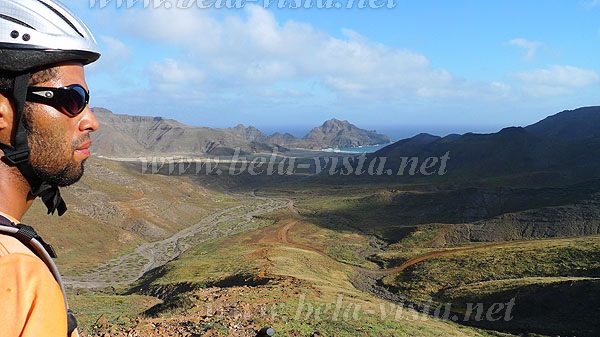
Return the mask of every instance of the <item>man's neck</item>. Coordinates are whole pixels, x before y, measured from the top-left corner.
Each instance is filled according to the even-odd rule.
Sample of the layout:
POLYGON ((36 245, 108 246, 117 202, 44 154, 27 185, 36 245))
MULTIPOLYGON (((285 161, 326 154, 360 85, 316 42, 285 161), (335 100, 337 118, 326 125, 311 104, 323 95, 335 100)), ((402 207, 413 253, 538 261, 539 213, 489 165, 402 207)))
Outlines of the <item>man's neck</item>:
POLYGON ((19 222, 30 207, 34 199, 29 192, 30 190, 30 186, 20 173, 17 168, 9 166, 3 163, 0 163, 0 213, 1 213, 19 222))

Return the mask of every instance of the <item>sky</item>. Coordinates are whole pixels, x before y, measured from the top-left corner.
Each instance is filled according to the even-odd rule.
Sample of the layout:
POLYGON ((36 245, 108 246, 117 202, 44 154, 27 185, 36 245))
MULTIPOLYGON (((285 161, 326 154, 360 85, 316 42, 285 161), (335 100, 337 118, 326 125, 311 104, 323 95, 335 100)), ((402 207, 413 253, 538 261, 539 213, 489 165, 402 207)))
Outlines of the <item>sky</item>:
POLYGON ((62 0, 65 4, 84 20, 96 37, 102 53, 100 60, 86 67, 86 75, 91 94, 90 106, 107 108, 115 113, 172 118, 188 125, 213 127, 254 126, 266 132, 290 132, 300 136, 331 118, 346 120, 362 128, 374 129, 397 138, 423 132, 440 135, 469 132, 495 132, 506 126, 526 126, 561 111, 599 104, 600 74, 600 0, 326 0, 161 0, 62 0))

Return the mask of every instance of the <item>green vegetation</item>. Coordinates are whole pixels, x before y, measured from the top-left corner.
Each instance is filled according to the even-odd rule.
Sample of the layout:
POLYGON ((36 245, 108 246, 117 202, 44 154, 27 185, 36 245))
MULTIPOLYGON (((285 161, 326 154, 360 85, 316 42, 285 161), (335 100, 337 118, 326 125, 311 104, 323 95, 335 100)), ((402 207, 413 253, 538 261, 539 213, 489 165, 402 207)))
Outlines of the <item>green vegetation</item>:
POLYGON ((74 308, 74 311, 77 316, 80 331, 84 331, 89 334, 93 334, 108 325, 125 326, 132 326, 139 315, 148 308, 155 305, 160 302, 157 298, 148 296, 136 295, 129 295, 125 296, 121 295, 96 294, 79 291, 79 293, 71 293, 69 297, 70 307, 74 308))
POLYGON ((442 290, 449 289, 482 282, 538 277, 600 277, 600 237, 585 237, 585 238, 542 240, 514 243, 509 243, 496 247, 486 247, 474 250, 450 252, 450 254, 430 259, 409 268, 393 278, 387 277, 386 282, 415 297, 428 296, 444 301, 442 290))
MULTIPOLYGON (((162 327, 174 327, 191 335, 232 336, 272 325, 281 336, 310 336, 317 332, 327 336, 503 336, 509 333, 569 334, 589 337, 599 330, 592 315, 599 302, 600 236, 508 242, 469 242, 469 235, 456 239, 457 229, 465 223, 547 206, 546 215, 554 204, 569 204, 575 217, 583 217, 581 209, 595 209, 596 203, 585 201, 591 191, 580 186, 561 189, 449 188, 444 186, 368 184, 327 185, 300 176, 284 177, 218 176, 213 189, 204 188, 212 177, 141 175, 132 164, 98 161, 90 167, 97 172, 81 184, 89 193, 76 189, 65 191, 73 210, 63 220, 44 216, 42 205, 36 204, 27 222, 38 224, 43 235, 58 248, 60 268, 69 276, 77 276, 102 263, 150 242, 159 242, 199 222, 211 229, 184 238, 158 251, 179 257, 148 272, 136 284, 98 291, 73 290, 70 297, 85 332, 123 336, 134 327, 141 335, 154 336, 162 327), (505 315, 510 305, 512 320, 462 320, 463 316, 497 318, 505 315), (404 306, 376 296, 391 298, 399 292, 404 298, 404 306), (423 310, 425 305, 433 316, 446 318, 441 320, 417 312, 409 307, 423 310), (108 323, 108 330, 95 324, 100 316, 108 323), (294 207, 287 207, 285 198, 290 198, 294 207), (451 310, 446 317, 443 310, 447 304, 451 310), (240 194, 223 193, 220 187, 240 194), (452 315, 459 315, 457 322, 452 322, 452 315)), ((127 269, 136 270, 149 262, 148 256, 131 254, 130 258, 112 261, 122 267, 109 280, 125 279, 127 269)), ((531 228, 510 227, 523 234, 531 228)), ((497 241, 491 231, 489 240, 497 241)))
MULTIPOLYGON (((154 278, 150 276, 151 286, 184 283, 192 283, 200 287, 205 287, 223 280, 235 275, 254 275, 259 267, 254 260, 243 258, 247 255, 253 252, 253 247, 242 244, 248 232, 231 237, 215 239, 192 248, 164 267, 165 269, 159 278, 154 278), (234 240, 240 240, 238 243, 234 240)), ((263 220, 257 227, 265 226, 273 223, 272 222, 263 220)), ((141 282, 147 282, 148 280, 142 278, 141 282)))
MULTIPOLYGON (((476 313, 475 305, 479 303, 478 310, 484 315, 498 303, 505 305, 513 300, 514 306, 508 321, 472 320, 468 323, 478 326, 509 331, 535 331, 545 333, 561 332, 587 336, 591 336, 598 327, 593 317, 600 301, 600 236, 580 238, 541 240, 513 243, 465 251, 448 251, 448 255, 438 256, 421 262, 397 274, 385 277, 383 282, 412 301, 436 306, 451 303, 453 312, 464 314, 468 312, 476 313)), ((501 309, 498 304, 495 309, 501 309)))
MULTIPOLYGON (((233 325, 262 326, 273 326, 280 336, 309 336, 316 332, 326 336, 468 336, 497 336, 498 334, 484 332, 429 318, 412 310, 379 300, 354 288, 350 282, 354 269, 325 255, 298 247, 281 245, 277 240, 277 229, 281 228, 282 223, 265 220, 257 228, 231 237, 218 239, 198 245, 164 267, 147 274, 132 290, 138 292, 154 293, 163 298, 164 302, 146 310, 144 314, 165 319, 175 319, 199 313, 205 319, 195 327, 200 334, 210 330, 224 336, 232 333, 233 325)), ((312 232, 311 240, 323 239, 327 241, 328 230, 307 224, 293 227, 289 237, 292 242, 304 232, 312 232)), ((273 218, 281 218, 282 214, 276 214, 273 218)))

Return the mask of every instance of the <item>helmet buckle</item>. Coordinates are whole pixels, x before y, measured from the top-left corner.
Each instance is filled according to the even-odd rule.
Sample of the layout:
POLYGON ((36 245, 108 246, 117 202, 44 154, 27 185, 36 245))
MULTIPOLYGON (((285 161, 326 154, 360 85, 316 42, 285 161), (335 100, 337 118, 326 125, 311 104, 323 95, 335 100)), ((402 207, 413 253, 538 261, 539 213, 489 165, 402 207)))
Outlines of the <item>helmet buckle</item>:
POLYGON ((9 151, 5 151, 5 158, 13 165, 18 165, 22 163, 27 162, 29 159, 30 152, 29 149, 18 149, 20 150, 9 151))

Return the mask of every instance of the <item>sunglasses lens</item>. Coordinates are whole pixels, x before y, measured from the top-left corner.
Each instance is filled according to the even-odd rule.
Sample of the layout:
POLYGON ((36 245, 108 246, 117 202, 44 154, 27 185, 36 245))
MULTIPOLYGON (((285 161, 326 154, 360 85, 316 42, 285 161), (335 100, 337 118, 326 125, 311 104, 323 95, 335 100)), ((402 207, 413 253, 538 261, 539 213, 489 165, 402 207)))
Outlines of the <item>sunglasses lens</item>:
POLYGON ((79 114, 85 107, 87 103, 86 98, 87 94, 84 88, 80 86, 73 86, 68 89, 66 94, 62 103, 63 107, 71 114, 79 114))

